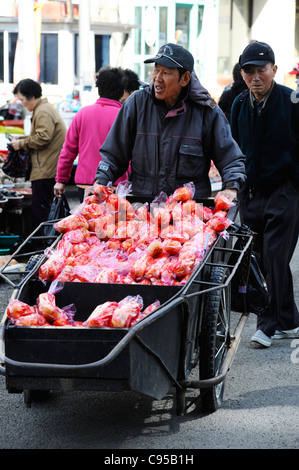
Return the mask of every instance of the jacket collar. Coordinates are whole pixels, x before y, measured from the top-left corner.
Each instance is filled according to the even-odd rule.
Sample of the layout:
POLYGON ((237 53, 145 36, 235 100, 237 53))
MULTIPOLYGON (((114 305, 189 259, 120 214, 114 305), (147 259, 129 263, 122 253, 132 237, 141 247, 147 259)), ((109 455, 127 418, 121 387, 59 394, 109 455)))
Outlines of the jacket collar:
POLYGON ((212 108, 214 108, 217 104, 208 91, 203 87, 194 71, 193 73, 192 71, 190 85, 189 98, 193 101, 203 106, 208 106, 212 108))
MULTIPOLYGON (((275 85, 275 81, 273 80, 272 80, 271 86, 268 92, 265 96, 261 101, 263 103, 262 108, 264 108, 272 92, 275 85)), ((254 102, 257 101, 254 96, 252 92, 249 90, 250 103, 253 108, 254 108, 254 102)))
POLYGON ((35 111, 41 104, 48 103, 48 99, 46 98, 40 98, 35 107, 33 111, 34 113, 35 111))
POLYGON ((106 98, 99 97, 96 102, 96 104, 105 105, 107 105, 120 108, 122 105, 122 103, 116 100, 114 100, 106 98))

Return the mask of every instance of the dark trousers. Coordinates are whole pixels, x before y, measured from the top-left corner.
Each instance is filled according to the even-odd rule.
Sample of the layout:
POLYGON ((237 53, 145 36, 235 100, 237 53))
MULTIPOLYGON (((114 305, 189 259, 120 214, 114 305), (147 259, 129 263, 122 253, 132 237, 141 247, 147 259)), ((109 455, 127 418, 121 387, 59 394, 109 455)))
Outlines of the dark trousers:
POLYGON ((270 296, 270 305, 264 314, 257 317, 257 328, 263 331, 267 336, 272 336, 276 330, 288 330, 299 326, 299 314, 294 299, 293 282, 290 264, 298 240, 299 220, 299 191, 295 190, 292 183, 288 181, 271 192, 267 193, 260 190, 255 190, 251 199, 246 185, 242 187, 239 194, 240 204, 240 220, 258 234, 254 242, 254 250, 260 254, 260 264, 267 283, 270 296))
POLYGON ((54 196, 54 192, 55 178, 51 179, 44 179, 32 181, 32 199, 31 206, 32 226, 33 230, 41 223, 49 219, 48 218, 54 196))

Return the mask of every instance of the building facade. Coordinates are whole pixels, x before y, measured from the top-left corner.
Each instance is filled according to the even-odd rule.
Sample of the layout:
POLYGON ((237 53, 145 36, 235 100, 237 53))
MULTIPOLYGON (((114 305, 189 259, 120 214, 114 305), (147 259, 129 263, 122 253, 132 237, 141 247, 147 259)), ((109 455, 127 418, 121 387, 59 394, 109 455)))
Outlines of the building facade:
POLYGON ((96 70, 107 64, 134 69, 142 80, 150 81, 152 65, 143 63, 145 59, 154 55, 160 46, 168 42, 175 42, 189 49, 195 57, 195 70, 203 84, 217 99, 225 85, 232 79, 232 69, 244 47, 253 39, 270 43, 275 52, 278 66, 277 81, 295 88, 294 78, 287 74, 299 60, 298 8, 299 0, 276 0, 185 0, 178 2, 171 0, 110 0, 70 0, 64 1, 0 0, 0 105, 10 96, 14 82, 24 74, 36 76, 34 46, 22 53, 23 42, 29 43, 29 36, 38 43, 39 69, 38 81, 43 84, 45 95, 58 102, 76 90, 87 96, 95 95, 94 82, 96 70), (28 13, 30 4, 35 6, 34 15, 22 22, 19 13, 22 8, 28 13))

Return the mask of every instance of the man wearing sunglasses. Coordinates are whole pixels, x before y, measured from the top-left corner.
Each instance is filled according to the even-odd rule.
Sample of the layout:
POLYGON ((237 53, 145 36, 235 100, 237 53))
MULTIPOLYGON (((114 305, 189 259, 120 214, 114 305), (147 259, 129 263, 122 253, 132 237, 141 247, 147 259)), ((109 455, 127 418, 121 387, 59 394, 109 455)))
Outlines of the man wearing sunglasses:
POLYGON ((130 178, 134 195, 155 197, 162 191, 168 195, 172 194, 176 188, 190 182, 194 182, 196 199, 210 197, 211 189, 209 174, 212 159, 222 177, 224 194, 231 200, 236 198, 238 189, 245 178, 244 157, 238 146, 232 137, 229 124, 221 110, 206 90, 202 87, 193 70, 194 60, 190 52, 178 45, 170 43, 162 46, 155 57, 145 60, 145 63, 154 63, 152 82, 130 96, 121 109, 100 151, 102 158, 96 176, 96 182, 104 185, 111 181, 112 183, 131 166, 130 178))

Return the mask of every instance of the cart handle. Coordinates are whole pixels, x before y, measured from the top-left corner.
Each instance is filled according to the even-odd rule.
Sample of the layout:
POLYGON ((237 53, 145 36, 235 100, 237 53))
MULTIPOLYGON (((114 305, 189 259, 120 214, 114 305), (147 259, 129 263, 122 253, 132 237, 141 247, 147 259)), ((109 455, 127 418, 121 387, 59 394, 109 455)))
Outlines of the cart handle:
MULTIPOLYGON (((0 363, 9 364, 13 366, 28 369, 41 369, 49 371, 52 370, 75 371, 100 368, 109 364, 129 343, 144 327, 156 320, 156 318, 164 315, 165 313, 169 313, 170 309, 187 302, 187 300, 183 297, 177 297, 162 307, 155 311, 141 322, 136 324, 128 330, 128 332, 105 357, 97 361, 90 363, 75 365, 61 364, 31 363, 18 361, 8 358, 5 354, 4 340, 5 328, 4 324, 0 325, 0 363)), ((4 371, 0 368, 0 374, 4 375, 4 371)))

